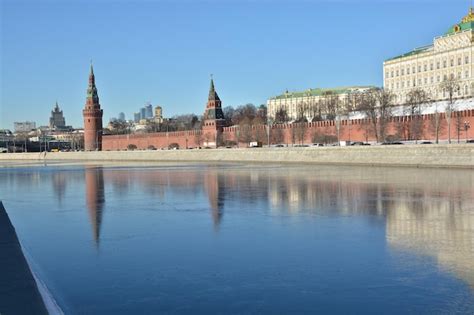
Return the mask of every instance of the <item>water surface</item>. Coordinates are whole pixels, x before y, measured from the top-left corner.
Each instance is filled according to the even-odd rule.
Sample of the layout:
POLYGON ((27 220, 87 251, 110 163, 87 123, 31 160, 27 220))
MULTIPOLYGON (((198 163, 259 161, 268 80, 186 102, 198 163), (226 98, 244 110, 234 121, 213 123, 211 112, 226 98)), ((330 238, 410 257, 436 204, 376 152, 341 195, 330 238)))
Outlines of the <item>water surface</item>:
POLYGON ((314 166, 162 164, 107 164, 101 165, 61 164, 0 167, 0 195, 22 242, 33 262, 33 268, 50 290, 66 314, 208 313, 424 313, 474 313, 474 171, 453 170, 314 166))

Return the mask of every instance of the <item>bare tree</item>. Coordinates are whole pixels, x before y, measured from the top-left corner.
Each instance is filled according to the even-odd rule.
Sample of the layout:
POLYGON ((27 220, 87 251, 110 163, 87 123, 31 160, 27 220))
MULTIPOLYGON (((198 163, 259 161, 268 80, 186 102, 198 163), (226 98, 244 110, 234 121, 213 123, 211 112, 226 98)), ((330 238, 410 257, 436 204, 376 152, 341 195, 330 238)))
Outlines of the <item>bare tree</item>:
POLYGON ((422 114, 423 106, 425 106, 430 99, 429 94, 422 89, 418 88, 415 88, 408 93, 407 98, 407 103, 404 109, 405 114, 409 115, 408 125, 407 126, 408 138, 416 141, 422 136, 424 123, 421 114, 422 114))
POLYGON ((197 147, 201 147, 203 139, 203 135, 201 131, 195 131, 194 138, 195 143, 199 146, 197 147))
POLYGON ((285 138, 284 137, 285 135, 283 129, 279 127, 277 127, 271 129, 271 142, 276 144, 280 144, 284 142, 285 138))
POLYGON ((392 116, 392 108, 393 104, 394 94, 387 90, 381 89, 377 89, 376 94, 378 105, 378 115, 379 133, 382 140, 385 140, 386 135, 386 131, 389 121, 392 116))
POLYGON ((379 142, 379 135, 377 125, 377 115, 378 117, 377 108, 377 93, 375 89, 371 89, 361 94, 358 100, 357 109, 365 114, 368 119, 369 119, 368 123, 370 123, 371 129, 374 135, 377 142, 379 142))
POLYGON ((448 104, 445 111, 446 115, 446 119, 448 124, 448 143, 451 143, 451 119, 452 113, 454 110, 454 94, 458 92, 459 92, 460 88, 459 81, 454 76, 454 75, 449 76, 451 77, 446 77, 440 85, 441 90, 448 95, 448 104))
POLYGON ((434 134, 435 138, 435 143, 438 144, 439 142, 439 135, 443 130, 444 129, 440 119, 440 114, 436 105, 435 113, 433 115, 433 119, 430 119, 429 124, 429 128, 432 134, 434 134))
POLYGON ((292 127, 292 133, 294 136, 293 144, 295 141, 295 140, 299 142, 302 145, 304 142, 308 127, 306 122, 301 122, 297 123, 294 123, 292 127))
POLYGON ((341 105, 340 103, 339 96, 335 93, 332 91, 326 91, 322 93, 324 108, 325 115, 327 120, 333 120, 336 118, 338 110, 341 105))
POLYGON ((282 107, 278 109, 275 114, 275 118, 274 122, 278 124, 286 123, 289 121, 289 117, 286 109, 282 107))
POLYGON ((245 143, 247 143, 247 146, 252 140, 252 128, 250 119, 247 117, 244 118, 244 119, 240 121, 239 126, 239 131, 240 129, 239 136, 239 141, 245 143))
POLYGON ((361 94, 358 100, 357 109, 365 114, 370 121, 372 131, 375 136, 377 142, 385 140, 387 126, 392 114, 392 104, 394 96, 390 91, 382 89, 376 88, 367 91, 361 94))
POLYGON ((460 112, 455 112, 455 125, 457 137, 457 143, 460 143, 460 137, 461 133, 464 129, 464 123, 462 118, 463 118, 460 114, 460 112))

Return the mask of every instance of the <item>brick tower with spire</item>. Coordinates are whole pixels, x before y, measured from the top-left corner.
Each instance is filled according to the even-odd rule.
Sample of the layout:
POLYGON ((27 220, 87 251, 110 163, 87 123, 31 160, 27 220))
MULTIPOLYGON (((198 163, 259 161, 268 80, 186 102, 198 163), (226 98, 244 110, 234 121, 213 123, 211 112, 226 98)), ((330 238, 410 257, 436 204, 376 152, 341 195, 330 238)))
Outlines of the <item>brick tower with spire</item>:
POLYGON ((221 101, 215 89, 214 82, 211 75, 211 80, 208 101, 206 106, 206 110, 204 114, 204 121, 202 129, 204 137, 204 140, 208 142, 208 146, 215 146, 219 145, 220 139, 221 134, 222 136, 223 127, 225 127, 226 121, 223 113, 221 101))
POLYGON ((84 151, 102 151, 102 134, 103 128, 102 123, 103 111, 100 107, 99 99, 96 86, 95 85, 95 78, 92 64, 91 64, 88 87, 87 91, 87 95, 85 107, 83 111, 84 125, 84 151))

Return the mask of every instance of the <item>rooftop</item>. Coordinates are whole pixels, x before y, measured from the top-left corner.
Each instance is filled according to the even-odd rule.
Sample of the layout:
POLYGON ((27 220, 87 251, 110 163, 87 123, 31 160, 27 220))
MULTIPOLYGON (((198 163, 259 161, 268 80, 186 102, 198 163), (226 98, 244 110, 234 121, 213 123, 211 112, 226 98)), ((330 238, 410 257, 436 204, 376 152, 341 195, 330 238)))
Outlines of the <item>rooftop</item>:
POLYGON ((426 52, 427 52, 433 49, 433 45, 429 45, 417 48, 416 48, 409 52, 390 58, 384 61, 389 61, 397 59, 411 56, 426 52))
MULTIPOLYGON (((471 7, 467 15, 463 17, 460 23, 453 26, 448 29, 448 31, 442 36, 450 35, 464 31, 469 30, 474 30, 474 9, 471 7)), ((427 52, 433 49, 433 45, 429 45, 427 46, 419 47, 409 52, 390 58, 384 61, 389 61, 397 59, 411 56, 419 54, 425 52, 427 52)))
POLYGON ((272 100, 276 99, 280 99, 300 97, 317 96, 321 96, 325 93, 342 94, 346 94, 351 92, 355 92, 372 88, 375 88, 375 86, 350 86, 346 87, 326 88, 318 88, 310 89, 303 91, 286 92, 280 95, 270 98, 272 100))

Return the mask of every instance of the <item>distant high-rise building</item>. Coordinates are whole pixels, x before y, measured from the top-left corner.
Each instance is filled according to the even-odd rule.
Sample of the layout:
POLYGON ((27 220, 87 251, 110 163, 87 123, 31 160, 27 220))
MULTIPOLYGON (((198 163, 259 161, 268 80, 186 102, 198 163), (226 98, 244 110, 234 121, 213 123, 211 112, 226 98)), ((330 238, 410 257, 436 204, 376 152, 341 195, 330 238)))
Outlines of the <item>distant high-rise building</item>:
POLYGON ((121 111, 118 115, 118 120, 124 122, 125 120, 125 114, 122 112, 121 111))
POLYGON ((145 106, 146 113, 145 114, 146 118, 148 119, 153 117, 153 106, 150 104, 149 104, 145 106))
POLYGON ((155 109, 155 113, 154 117, 156 118, 160 118, 164 117, 162 115, 162 107, 160 106, 156 106, 155 109))
POLYGON ((141 117, 141 115, 139 111, 138 113, 134 113, 134 122, 137 123, 140 121, 141 117))
POLYGON ((64 127, 66 126, 65 119, 63 115, 63 111, 61 110, 60 109, 57 102, 56 103, 54 108, 51 112, 51 116, 49 122, 49 126, 50 128, 54 128, 59 127, 59 128, 64 127))
POLYGON ((23 122, 14 122, 14 130, 16 133, 23 132, 28 132, 32 130, 36 129, 36 123, 34 122, 27 121, 23 122))
POLYGON ((160 106, 156 106, 155 109, 154 121, 157 123, 161 123, 163 122, 162 107, 160 106))
POLYGON ((146 119, 146 109, 147 108, 144 107, 140 108, 140 119, 146 119))

